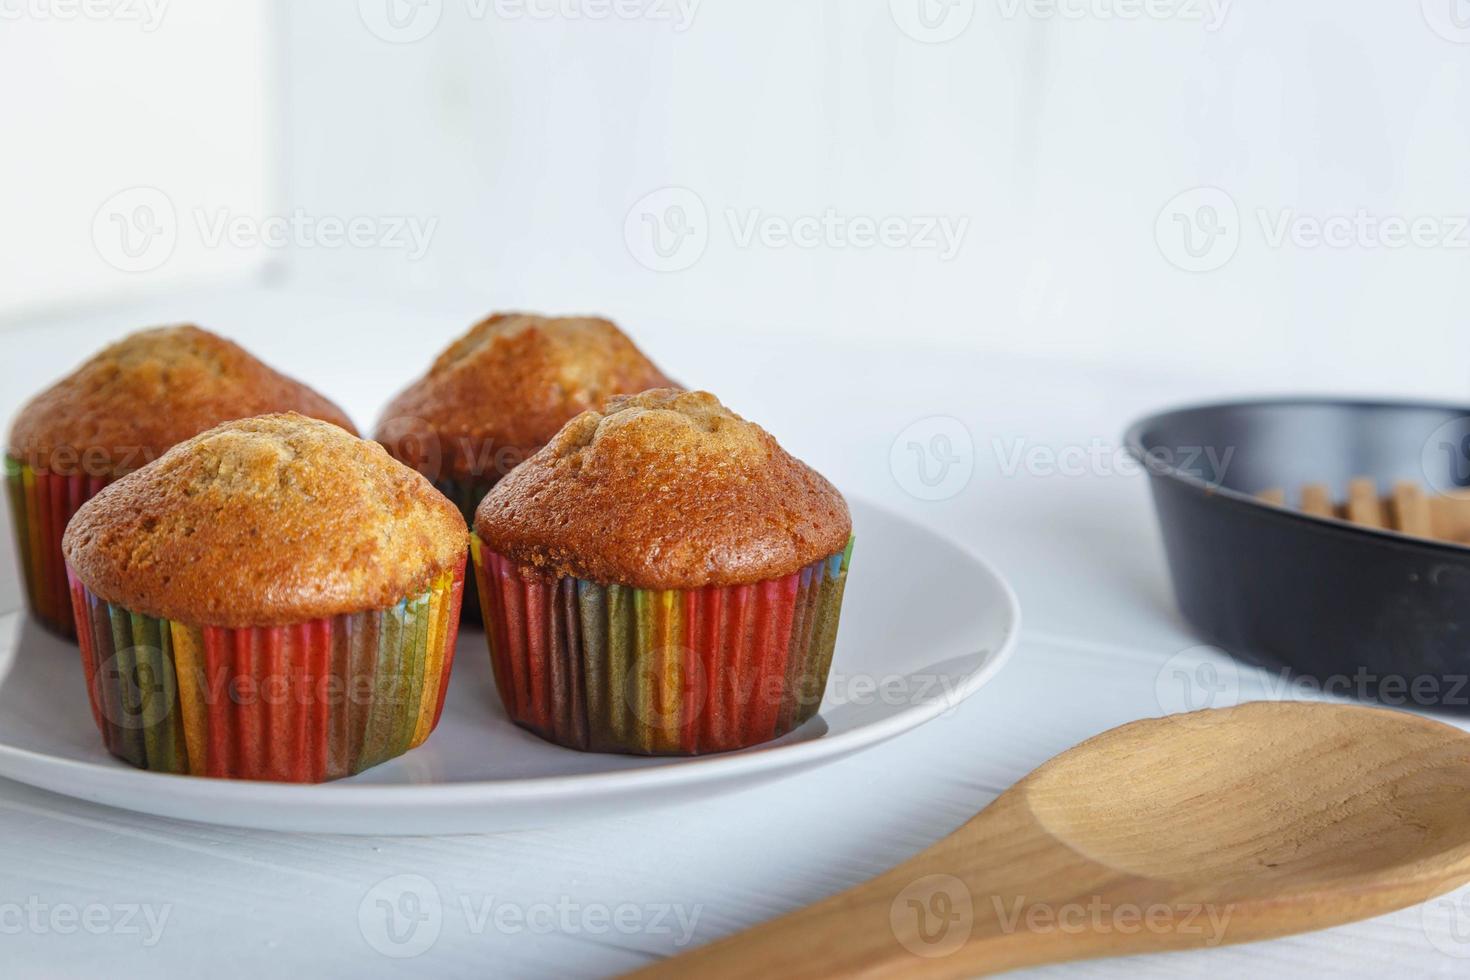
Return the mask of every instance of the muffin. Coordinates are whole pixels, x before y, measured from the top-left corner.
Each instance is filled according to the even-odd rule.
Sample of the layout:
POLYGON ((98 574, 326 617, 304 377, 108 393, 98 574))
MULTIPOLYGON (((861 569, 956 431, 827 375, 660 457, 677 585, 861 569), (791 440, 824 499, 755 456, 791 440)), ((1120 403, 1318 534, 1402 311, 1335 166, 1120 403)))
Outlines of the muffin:
POLYGON ((496 683, 503 704, 514 722, 557 744, 583 750, 640 754, 702 754, 751 746, 785 734, 815 714, 826 687, 851 550, 851 519, 844 499, 826 479, 784 451, 766 431, 729 411, 711 394, 662 389, 610 400, 602 411, 583 412, 490 491, 477 510, 471 544, 496 683))
POLYGON ((140 768, 205 776, 312 783, 351 775, 420 745, 438 722, 451 669, 466 558, 467 528, 457 509, 419 475, 336 425, 289 413, 228 422, 186 441, 145 467, 112 483, 79 508, 62 539, 92 710, 109 752, 140 768))
MULTIPOLYGON (((423 473, 472 520, 476 506, 490 488, 516 465, 547 443, 565 423, 583 411, 601 406, 611 396, 673 385, 614 324, 604 319, 588 317, 553 318, 513 313, 492 315, 456 341, 437 358, 427 373, 392 400, 383 412, 374 436, 399 460, 423 473)), ((465 611, 473 618, 478 611, 472 591, 465 611)))
POLYGON ((21 410, 10 431, 5 460, 8 494, 30 609, 46 626, 72 636, 72 615, 60 545, 66 524, 79 506, 109 482, 154 460, 174 445, 222 422, 271 412, 296 411, 354 430, 341 409, 309 388, 272 370, 234 343, 191 325, 139 331, 103 349, 73 372, 30 400, 21 410))

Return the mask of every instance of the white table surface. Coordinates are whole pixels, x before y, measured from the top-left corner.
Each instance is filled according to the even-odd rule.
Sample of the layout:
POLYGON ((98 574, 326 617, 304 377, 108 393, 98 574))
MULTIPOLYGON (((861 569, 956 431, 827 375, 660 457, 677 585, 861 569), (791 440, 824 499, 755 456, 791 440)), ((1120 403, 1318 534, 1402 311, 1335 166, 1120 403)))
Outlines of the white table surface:
MULTIPOLYGON (((1256 379, 1170 378, 1073 362, 894 347, 833 350, 830 343, 680 324, 626 322, 638 339, 677 379, 715 391, 852 494, 866 496, 967 542, 1005 573, 1019 593, 1026 624, 1014 660, 987 689, 946 717, 847 761, 755 791, 591 825, 482 837, 372 838, 265 833, 175 822, 104 808, 0 780, 0 972, 8 976, 259 975, 268 970, 312 976, 600 976, 622 972, 678 950, 681 915, 697 944, 821 898, 901 861, 949 832, 1046 758, 1095 733, 1131 719, 1164 713, 1155 684, 1168 658, 1197 645, 1174 608, 1144 479, 1113 470, 1121 432, 1130 418, 1169 403, 1243 392, 1256 379), (964 489, 943 501, 924 501, 905 491, 915 473, 891 466, 890 448, 901 431, 932 415, 959 419, 972 435, 974 473, 964 489), (375 885, 402 873, 426 877, 442 901, 437 939, 415 958, 390 958, 376 951, 358 918, 365 906, 371 933, 375 885), (1049 452, 1082 454, 1085 473, 1050 471, 1049 452), (96 904, 93 914, 94 932, 71 920, 96 904), (1021 448, 1031 464, 1010 465, 1021 448)), ((318 292, 246 289, 198 292, 67 317, 43 317, 0 336, 0 418, 108 338, 140 325, 193 319, 234 336, 266 360, 317 385, 368 428, 383 400, 425 366, 430 354, 489 306, 483 297, 357 298, 318 292)), ((1333 931, 1247 946, 1057 967, 1037 975, 1168 976, 1464 975, 1470 968, 1470 892, 1333 931)), ((1271 693, 1265 676, 1240 668, 1243 698, 1271 693)), ((19 604, 14 575, 5 575, 0 611, 19 604)), ((902 570, 859 568, 854 574, 902 574, 902 570)))

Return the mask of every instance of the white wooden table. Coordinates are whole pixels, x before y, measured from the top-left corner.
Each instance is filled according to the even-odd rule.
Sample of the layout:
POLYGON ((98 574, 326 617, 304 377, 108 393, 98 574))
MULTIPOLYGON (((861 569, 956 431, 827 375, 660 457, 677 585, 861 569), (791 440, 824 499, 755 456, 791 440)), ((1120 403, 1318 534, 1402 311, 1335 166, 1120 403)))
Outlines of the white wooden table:
MULTIPOLYGON (((840 485, 968 542, 1012 580, 1026 614, 1023 641, 1011 664, 992 685, 947 717, 846 762, 756 791, 594 825, 485 837, 369 838, 272 834, 166 821, 96 806, 0 780, 0 973, 7 975, 266 975, 602 976, 623 971, 818 899, 895 864, 944 835, 1049 756, 1107 727, 1164 711, 1156 684, 1169 658, 1197 644, 1175 612, 1143 477, 1117 471, 1119 436, 1128 419, 1163 404, 1288 383, 1290 378, 1161 378, 1144 372, 962 352, 871 348, 835 351, 795 336, 744 338, 719 327, 637 323, 622 319, 674 377, 715 391, 840 485), (913 458, 895 468, 889 451, 899 433, 918 422, 922 433, 956 430, 959 419, 973 445, 952 444, 960 466, 973 462, 971 480, 943 501, 918 499, 913 458), (423 876, 441 901, 437 916, 400 905, 399 928, 417 924, 410 944, 394 947, 377 902, 403 873, 423 876), (412 959, 386 956, 378 948, 423 950, 412 959)), ((141 325, 192 319, 235 336, 262 357, 337 397, 364 428, 384 400, 489 302, 485 297, 371 298, 250 290, 197 293, 76 317, 43 319, 0 340, 0 418, 109 337, 141 325), (401 354, 404 336, 422 338, 423 354, 401 354)), ((1470 894, 1333 931, 1251 946, 1059 967, 1056 974, 1112 976, 1464 975, 1470 968, 1470 894)), ((1269 679, 1241 667, 1243 697, 1270 693, 1269 679)), ((18 605, 14 576, 8 576, 0 610, 18 605)))

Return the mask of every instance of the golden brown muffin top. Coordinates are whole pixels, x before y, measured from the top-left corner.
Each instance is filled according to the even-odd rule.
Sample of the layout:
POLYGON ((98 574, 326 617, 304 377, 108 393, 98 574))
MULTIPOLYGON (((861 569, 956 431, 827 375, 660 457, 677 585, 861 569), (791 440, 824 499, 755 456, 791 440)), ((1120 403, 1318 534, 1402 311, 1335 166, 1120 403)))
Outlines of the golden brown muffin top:
POLYGON ((153 463, 109 485, 81 507, 64 532, 63 551, 74 573, 95 595, 132 611, 188 624, 233 627, 284 625, 389 606, 421 591, 464 556, 468 540, 465 522, 454 506, 418 474, 390 458, 380 445, 359 439, 336 426, 289 412, 226 423, 179 444, 153 463))
POLYGON ((491 315, 449 346, 434 362, 427 374, 403 391, 386 406, 374 436, 398 458, 432 478, 495 481, 546 443, 576 414, 602 405, 611 396, 673 385, 612 322, 594 317, 553 318, 517 313, 491 315))
POLYGON ((28 401, 11 427, 8 452, 37 469, 67 474, 77 473, 110 478, 139 468, 178 443, 222 422, 274 412, 297 411, 356 432, 340 408, 308 387, 273 370, 233 342, 191 325, 140 330, 106 347, 67 376, 28 401))
POLYGON ((602 412, 588 411, 569 422, 548 445, 510 473, 480 503, 473 526, 489 550, 553 576, 568 576, 651 589, 685 589, 750 583, 783 576, 844 549, 852 532, 845 499, 825 478, 784 451, 769 433, 728 410, 710 393, 659 389, 610 400, 602 412))

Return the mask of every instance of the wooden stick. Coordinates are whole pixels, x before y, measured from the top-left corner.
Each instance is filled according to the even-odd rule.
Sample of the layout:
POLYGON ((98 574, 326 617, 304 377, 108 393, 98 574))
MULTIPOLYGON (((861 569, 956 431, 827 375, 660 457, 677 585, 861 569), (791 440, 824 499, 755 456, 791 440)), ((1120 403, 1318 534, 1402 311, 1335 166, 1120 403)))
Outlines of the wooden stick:
POLYGON ((1432 529, 1429 503, 1422 489, 1415 483, 1408 481, 1399 481, 1394 486, 1389 508, 1394 528, 1404 533, 1424 537, 1432 537, 1432 529))
POLYGON ((1315 516, 1326 517, 1337 517, 1329 490, 1324 484, 1316 483, 1303 485, 1301 493, 1301 508, 1304 512, 1315 516))
POLYGON ((1359 525, 1382 528, 1386 525, 1375 482, 1371 479, 1358 477, 1350 480, 1345 515, 1346 519, 1359 525))
MULTIPOLYGON (((1396 481, 1388 497, 1379 497, 1375 480, 1365 477, 1356 477, 1349 481, 1346 500, 1338 505, 1326 484, 1313 482, 1303 485, 1300 492, 1300 508, 1303 513, 1322 518, 1341 519, 1366 527, 1395 530, 1408 535, 1470 545, 1470 492, 1432 496, 1412 481, 1396 481)), ((1256 493, 1257 500, 1276 506, 1289 506, 1287 493, 1282 488, 1269 488, 1256 493)))
POLYGON ((1470 496, 1460 495, 1444 495, 1431 498, 1430 503, 1432 528, 1434 537, 1446 540, 1462 543, 1470 542, 1470 496))

